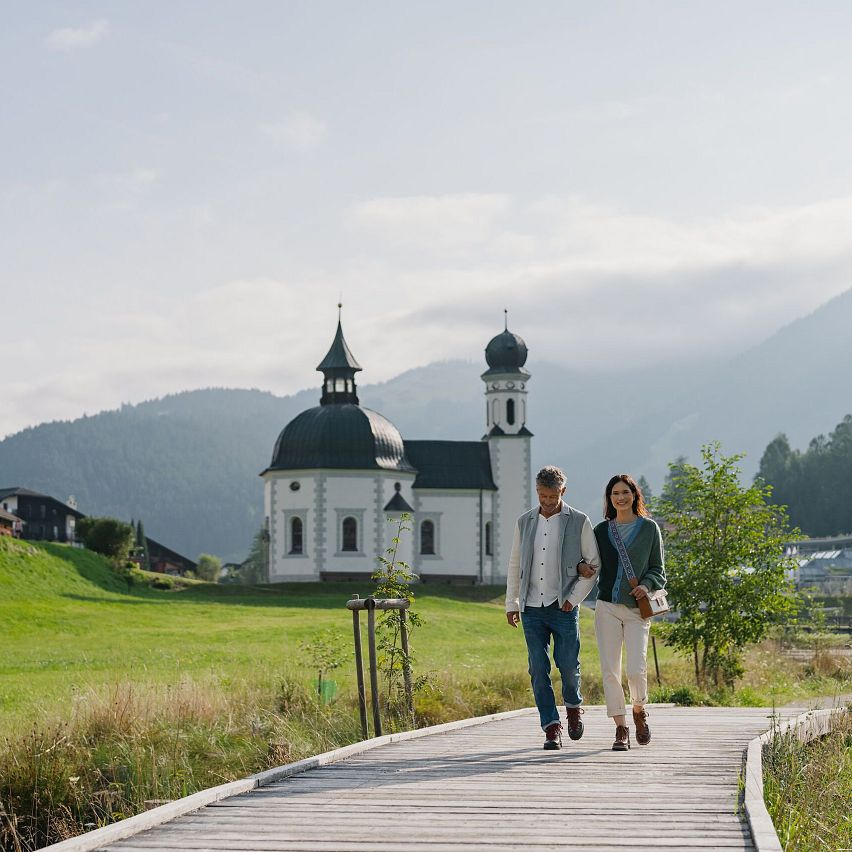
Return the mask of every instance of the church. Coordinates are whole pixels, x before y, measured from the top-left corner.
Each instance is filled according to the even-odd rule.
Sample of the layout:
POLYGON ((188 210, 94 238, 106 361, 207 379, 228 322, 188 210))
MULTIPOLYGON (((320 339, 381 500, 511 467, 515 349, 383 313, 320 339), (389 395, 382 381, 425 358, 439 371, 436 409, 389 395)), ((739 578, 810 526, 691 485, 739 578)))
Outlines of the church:
POLYGON ((378 566, 377 558, 391 546, 402 513, 410 515, 411 533, 403 533, 396 558, 408 563, 423 583, 497 583, 504 582, 516 519, 530 507, 531 482, 530 433, 527 427, 527 344, 506 326, 485 348, 485 434, 480 441, 406 440, 386 417, 359 404, 355 376, 362 369, 348 347, 340 319, 331 347, 316 369, 323 374, 320 404, 299 414, 280 432, 269 467, 263 471, 265 519, 269 535, 269 582, 368 579, 378 566))

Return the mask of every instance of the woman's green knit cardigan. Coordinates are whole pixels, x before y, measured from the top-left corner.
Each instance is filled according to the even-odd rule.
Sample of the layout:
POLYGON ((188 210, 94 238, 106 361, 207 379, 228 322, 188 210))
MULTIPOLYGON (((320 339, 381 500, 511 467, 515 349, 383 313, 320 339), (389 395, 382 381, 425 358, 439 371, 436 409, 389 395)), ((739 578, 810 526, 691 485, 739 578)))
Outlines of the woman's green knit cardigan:
MULTIPOLYGON (((651 593, 665 587, 666 581, 661 533, 657 524, 651 518, 639 518, 641 526, 630 545, 626 548, 635 574, 639 583, 645 586, 651 593)), ((601 559, 601 570, 598 583, 598 599, 608 602, 621 604, 634 608, 638 606, 635 599, 630 595, 631 587, 625 574, 622 579, 618 601, 612 601, 612 593, 618 567, 618 552, 609 539, 609 522, 605 520, 595 526, 594 530, 601 559)))

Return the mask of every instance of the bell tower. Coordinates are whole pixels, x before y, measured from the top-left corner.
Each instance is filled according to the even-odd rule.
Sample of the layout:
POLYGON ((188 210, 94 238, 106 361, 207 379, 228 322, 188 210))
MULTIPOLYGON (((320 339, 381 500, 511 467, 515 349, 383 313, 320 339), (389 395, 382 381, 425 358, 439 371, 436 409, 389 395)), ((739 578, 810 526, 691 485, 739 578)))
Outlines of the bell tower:
POLYGON ((503 331, 493 338, 486 347, 485 354, 488 369, 480 376, 485 384, 486 410, 486 433, 483 439, 488 441, 493 476, 497 489, 493 504, 493 563, 492 581, 505 578, 511 549, 514 527, 518 517, 530 508, 531 482, 531 433, 527 427, 527 385, 532 375, 524 368, 528 353, 526 344, 520 336, 508 330, 507 311, 503 331))

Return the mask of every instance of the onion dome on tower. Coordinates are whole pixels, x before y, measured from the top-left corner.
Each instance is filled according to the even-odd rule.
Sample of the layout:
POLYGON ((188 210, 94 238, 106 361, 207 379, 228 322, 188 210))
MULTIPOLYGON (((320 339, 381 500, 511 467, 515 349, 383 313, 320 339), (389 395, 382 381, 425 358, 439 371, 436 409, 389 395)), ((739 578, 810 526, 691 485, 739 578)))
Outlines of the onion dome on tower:
POLYGON ((320 405, 302 412, 283 429, 276 442, 269 470, 322 469, 379 469, 401 471, 413 471, 406 457, 402 438, 396 427, 382 415, 359 405, 354 374, 362 369, 346 343, 339 318, 336 334, 328 352, 316 369, 324 374, 320 405))
POLYGON ((504 331, 491 339, 485 350, 485 356, 489 369, 484 375, 494 374, 517 373, 529 375, 524 368, 528 355, 526 343, 520 336, 507 329, 507 310, 504 331))

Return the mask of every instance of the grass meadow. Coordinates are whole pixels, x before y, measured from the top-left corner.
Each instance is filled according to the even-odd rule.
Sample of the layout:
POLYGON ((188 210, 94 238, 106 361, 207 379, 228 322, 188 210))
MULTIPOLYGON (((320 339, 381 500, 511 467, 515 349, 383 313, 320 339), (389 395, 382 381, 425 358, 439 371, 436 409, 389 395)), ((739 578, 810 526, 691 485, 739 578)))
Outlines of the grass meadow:
MULTIPOLYGON (((218 586, 199 582, 164 591, 139 582, 129 585, 95 554, 61 545, 0 540, 0 849, 29 850, 138 812, 151 802, 170 799, 360 739, 352 658, 352 619, 344 604, 354 594, 369 595, 372 584, 284 584, 271 587, 218 586), (306 644, 330 634, 338 637, 343 664, 330 675, 338 684, 337 697, 328 704, 318 701, 314 688, 316 673, 306 644)), ((418 693, 415 706, 418 726, 531 705, 523 633, 506 625, 501 587, 416 586, 415 608, 425 622, 411 636, 416 676, 428 675, 428 687, 418 693)), ((652 699, 770 705, 849 689, 849 677, 828 654, 820 666, 780 657, 771 642, 750 651, 746 674, 735 692, 706 696, 691 687, 691 666, 657 642, 663 684, 657 685, 649 659, 652 699)), ((581 611, 583 690, 587 703, 603 702, 591 611, 581 611)))

